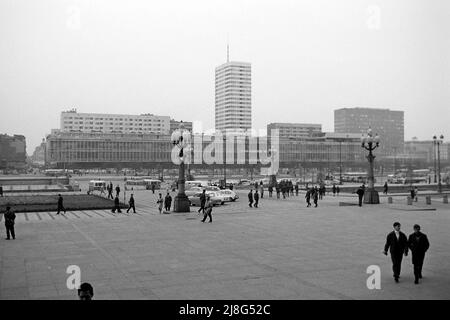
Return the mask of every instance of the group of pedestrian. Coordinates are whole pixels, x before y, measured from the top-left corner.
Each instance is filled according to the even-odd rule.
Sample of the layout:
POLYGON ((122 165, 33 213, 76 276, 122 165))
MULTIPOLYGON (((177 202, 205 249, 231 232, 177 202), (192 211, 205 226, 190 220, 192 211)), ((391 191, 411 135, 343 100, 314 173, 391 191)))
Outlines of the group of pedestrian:
POLYGON ((212 210, 213 204, 210 199, 210 195, 206 194, 206 190, 204 188, 203 191, 201 195, 200 196, 200 207, 198 211, 198 214, 203 213, 203 219, 200 221, 204 223, 209 216, 209 223, 212 223, 212 210))
POLYGON ((393 266, 393 275, 395 282, 399 283, 403 254, 406 258, 408 254, 408 250, 411 250, 412 256, 412 261, 415 279, 414 283, 419 285, 419 279, 422 279, 422 269, 426 251, 429 249, 430 245, 429 241, 426 235, 420 231, 421 227, 416 223, 413 228, 414 232, 407 238, 405 234, 400 231, 402 225, 398 222, 393 223, 394 230, 387 235, 386 243, 383 252, 386 256, 389 249, 393 266))
POLYGON ((165 197, 163 199, 162 194, 160 192, 157 200, 157 204, 158 208, 160 214, 162 214, 163 210, 167 212, 171 210, 172 200, 172 198, 168 190, 167 193, 165 197))
POLYGON ((315 186, 308 189, 307 190, 305 196, 307 207, 311 207, 311 200, 312 198, 315 206, 316 207, 318 207, 318 203, 320 192, 320 188, 317 186, 315 186))
POLYGON ((333 184, 332 189, 333 196, 337 196, 335 195, 339 196, 340 191, 340 187, 335 185, 336 184, 333 184))
POLYGON ((249 206, 250 207, 258 208, 258 205, 260 196, 257 189, 256 189, 254 193, 252 189, 251 188, 248 194, 248 198, 249 206))

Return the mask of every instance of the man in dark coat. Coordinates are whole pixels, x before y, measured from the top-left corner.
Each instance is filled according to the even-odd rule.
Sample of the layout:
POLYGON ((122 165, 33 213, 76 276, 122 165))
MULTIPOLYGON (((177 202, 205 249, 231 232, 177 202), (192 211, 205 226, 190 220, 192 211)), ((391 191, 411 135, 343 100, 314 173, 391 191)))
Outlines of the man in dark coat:
POLYGON ((408 247, 411 251, 412 255, 412 261, 414 268, 415 284, 418 284, 420 279, 422 278, 422 268, 425 256, 426 251, 428 250, 430 245, 427 237, 424 233, 420 232, 420 226, 416 224, 413 228, 415 233, 410 234, 408 240, 408 247))
POLYGON ((4 187, 0 186, 0 196, 3 197, 3 188, 4 187))
POLYGON ((57 195, 59 196, 57 206, 57 213, 58 215, 61 211, 65 211, 63 212, 66 213, 66 210, 64 206, 63 205, 63 199, 61 195, 62 194, 57 195))
POLYGON ((299 193, 299 188, 298 184, 295 184, 295 193, 297 197, 299 193))
POLYGON ((276 189, 277 200, 278 199, 280 199, 280 185, 278 182, 275 187, 276 189))
POLYGON ((15 231, 14 227, 15 221, 16 216, 14 212, 12 211, 10 206, 8 206, 6 207, 6 211, 4 214, 5 224, 7 236, 6 240, 10 240, 10 237, 11 235, 14 240, 15 238, 15 231))
POLYGON ((383 193, 387 195, 388 191, 388 186, 387 181, 386 181, 383 187, 383 193))
POLYGON ((198 211, 199 215, 202 210, 203 215, 204 213, 205 215, 205 211, 206 197, 207 199, 206 195, 206 191, 204 188, 203 191, 201 195, 200 196, 200 207, 198 211))
POLYGON ((129 200, 129 208, 127 210, 127 214, 131 208, 132 210, 133 208, 133 212, 136 213, 135 206, 135 201, 132 193, 129 200))
POLYGON ((311 205, 310 198, 311 200, 311 194, 312 190, 310 189, 308 189, 305 196, 307 204, 307 207, 310 207, 311 205))
POLYGON ((116 209, 118 213, 121 213, 120 205, 120 201, 118 196, 117 194, 114 200, 114 209, 113 207, 112 212, 115 213, 116 209))
POLYGON ((255 190, 254 197, 254 207, 257 208, 258 206, 259 199, 259 195, 258 190, 255 190))
POLYGON ((119 197, 120 192, 120 188, 118 184, 115 189, 116 191, 116 196, 119 197))
POLYGON ((151 186, 152 193, 154 194, 155 192, 155 186, 153 183, 151 186))
POLYGON ((113 194, 112 196, 113 188, 111 183, 107 185, 108 197, 107 195, 108 199, 114 199, 113 194))
POLYGON ((172 198, 169 192, 168 191, 166 197, 165 195, 164 203, 165 211, 170 211, 172 200, 172 198))
POLYGON ((400 231, 401 226, 399 222, 395 222, 393 225, 394 229, 395 230, 387 235, 386 243, 384 249, 383 254, 387 255, 388 248, 391 254, 391 258, 393 265, 393 275, 396 282, 400 281, 399 280, 401 269, 401 265, 403 254, 407 257, 408 251, 408 241, 406 235, 400 231))
POLYGON ((269 196, 270 197, 272 197, 273 190, 273 186, 271 185, 270 184, 268 188, 269 196))
POLYGON ((359 202, 358 204, 361 208, 362 204, 362 202, 364 194, 364 190, 362 186, 358 188, 356 194, 357 192, 359 202))
POLYGON ((318 206, 319 190, 317 187, 317 185, 314 189, 313 193, 312 197, 313 195, 313 201, 315 205, 316 208, 318 206))
POLYGON ((252 207, 253 201, 253 194, 251 189, 250 192, 248 194, 249 207, 252 207))

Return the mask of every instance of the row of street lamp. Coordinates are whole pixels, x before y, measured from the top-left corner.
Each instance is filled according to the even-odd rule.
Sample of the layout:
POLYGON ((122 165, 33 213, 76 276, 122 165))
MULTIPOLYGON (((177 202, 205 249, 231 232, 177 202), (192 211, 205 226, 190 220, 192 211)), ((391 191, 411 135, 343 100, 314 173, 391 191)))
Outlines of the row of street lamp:
MULTIPOLYGON (((180 127, 171 134, 171 143, 179 148, 180 166, 178 184, 178 193, 174 200, 174 212, 189 212, 189 200, 185 193, 185 173, 184 167, 185 155, 184 151, 188 147, 191 133, 185 129, 181 120, 180 127)), ((368 186, 364 196, 364 203, 371 204, 379 204, 379 196, 374 187, 374 160, 376 157, 373 153, 373 151, 380 146, 380 138, 378 134, 373 135, 371 127, 369 127, 366 135, 361 136, 361 147, 370 152, 366 157, 369 163, 368 178, 368 186)), ((444 136, 442 135, 438 138, 437 136, 433 136, 433 144, 436 149, 437 146, 438 174, 438 190, 441 194, 442 188, 440 174, 440 146, 443 142, 444 136)), ((276 148, 270 148, 270 156, 272 160, 277 152, 276 148)), ((224 181, 226 185, 226 167, 224 163, 224 181)), ((273 179, 276 174, 275 172, 271 172, 271 179, 273 179)), ((435 169, 435 183, 436 181, 436 167, 435 169)))

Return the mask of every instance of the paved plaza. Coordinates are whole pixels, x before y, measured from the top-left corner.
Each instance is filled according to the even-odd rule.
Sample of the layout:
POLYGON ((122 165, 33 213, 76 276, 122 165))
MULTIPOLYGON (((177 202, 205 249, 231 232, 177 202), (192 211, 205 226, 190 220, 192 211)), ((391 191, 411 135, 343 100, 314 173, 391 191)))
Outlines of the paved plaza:
POLYGON ((213 209, 213 224, 201 223, 194 206, 191 213, 159 214, 156 205, 156 196, 149 191, 135 191, 137 214, 113 214, 109 210, 77 211, 57 216, 55 212, 18 213, 16 221, 17 240, 6 241, 3 220, 1 221, 0 260, 0 299, 77 299, 76 292, 67 288, 67 266, 78 265, 81 269, 81 281, 90 282, 94 287, 96 299, 450 299, 450 205, 435 200, 431 206, 426 206, 423 199, 411 206, 402 198, 389 205, 383 196, 381 205, 339 206, 339 202, 356 202, 355 196, 325 197, 316 208, 306 208, 303 194, 282 200, 264 197, 260 203, 260 208, 249 208, 246 199, 246 191, 239 191, 240 199, 235 203, 229 203, 213 209), (415 285, 410 255, 403 260, 400 283, 396 284, 392 277, 390 258, 382 254, 385 239, 394 221, 402 222, 402 231, 409 235, 415 223, 421 224, 423 232, 428 235, 431 245, 426 257, 421 285, 415 285), (381 269, 381 290, 369 290, 366 285, 367 276, 366 270, 369 265, 378 265, 381 269), (420 210, 431 207, 437 210, 420 210))

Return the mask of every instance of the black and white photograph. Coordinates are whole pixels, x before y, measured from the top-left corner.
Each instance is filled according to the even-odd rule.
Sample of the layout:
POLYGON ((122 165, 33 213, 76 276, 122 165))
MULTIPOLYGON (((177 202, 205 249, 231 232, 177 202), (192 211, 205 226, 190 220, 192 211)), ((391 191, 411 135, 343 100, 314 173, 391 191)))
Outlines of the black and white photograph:
POLYGON ((158 302, 172 301, 167 310, 178 319, 242 319, 276 317, 278 302, 292 303, 315 300, 450 300, 450 2, 446 0, 89 0, 0 0, 0 303, 9 300, 145 300, 157 307, 158 302))

